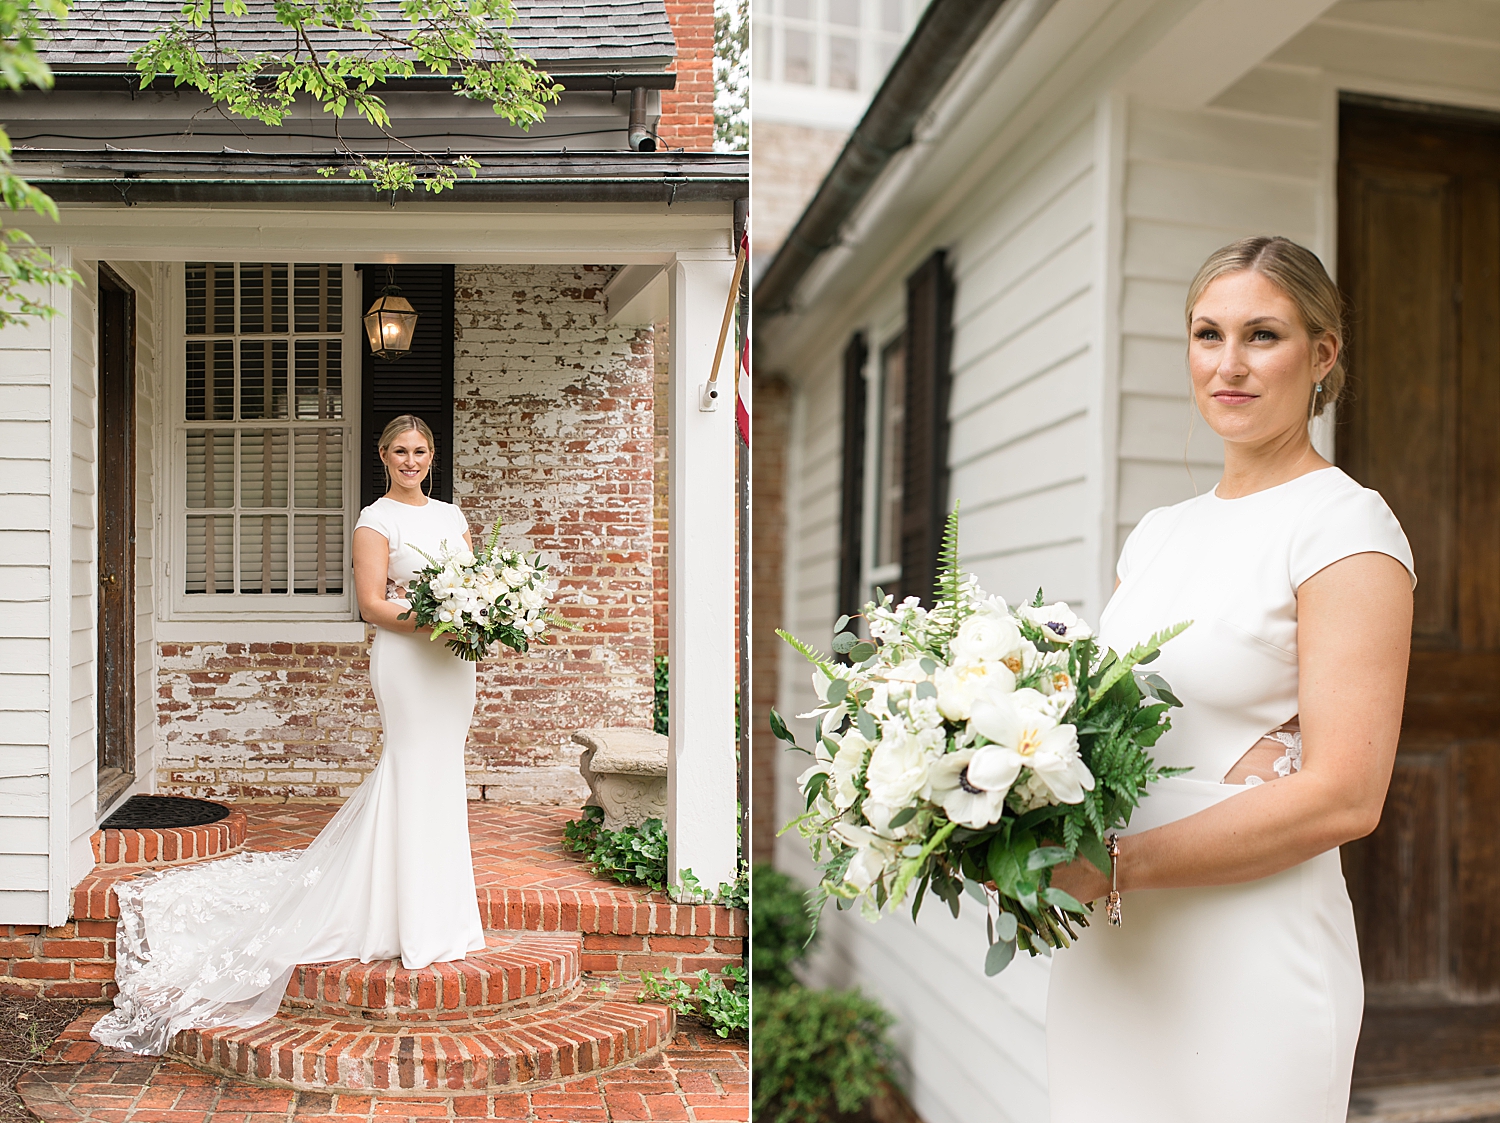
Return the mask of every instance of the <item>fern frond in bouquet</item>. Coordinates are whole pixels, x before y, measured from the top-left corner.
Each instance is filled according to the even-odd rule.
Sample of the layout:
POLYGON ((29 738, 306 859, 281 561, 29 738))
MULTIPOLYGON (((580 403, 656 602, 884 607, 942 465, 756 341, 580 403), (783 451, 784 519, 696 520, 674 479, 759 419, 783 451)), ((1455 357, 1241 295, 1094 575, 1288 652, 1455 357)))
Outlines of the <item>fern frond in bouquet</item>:
POLYGON ((542 641, 548 627, 564 623, 546 604, 556 587, 549 579, 548 565, 538 554, 498 548, 499 519, 477 553, 460 541, 455 547, 444 541, 436 558, 423 552, 429 563, 411 584, 408 595, 410 609, 397 618, 405 620, 415 615, 418 627, 431 627, 430 641, 446 636, 449 648, 461 658, 476 662, 502 644, 524 654, 532 641, 542 641))
MULTIPOLYGON (((1032 603, 1015 607, 985 593, 959 565, 956 509, 946 523, 934 607, 881 594, 863 612, 870 638, 862 640, 842 617, 836 624, 832 658, 779 631, 812 665, 819 707, 802 718, 817 718, 812 765, 798 778, 807 811, 790 825, 807 840, 821 872, 814 907, 832 897, 841 908, 856 904, 873 920, 911 900, 914 919, 927 893, 935 894, 957 915, 965 892, 985 903, 989 934, 986 972, 995 973, 1007 966, 1018 947, 1036 955, 1067 945, 1087 923, 1092 909, 1050 884, 1052 869, 1082 855, 1109 874, 1105 835, 1125 826, 1152 782, 1180 771, 1157 766, 1148 752, 1170 725, 1169 707, 1180 705, 1161 676, 1144 671, 1163 645, 1189 625, 1184 621, 1121 655, 1098 646, 1089 628, 1064 603, 1046 604, 1040 591, 1032 603)), ((799 748, 779 714, 771 713, 773 734, 799 748)))

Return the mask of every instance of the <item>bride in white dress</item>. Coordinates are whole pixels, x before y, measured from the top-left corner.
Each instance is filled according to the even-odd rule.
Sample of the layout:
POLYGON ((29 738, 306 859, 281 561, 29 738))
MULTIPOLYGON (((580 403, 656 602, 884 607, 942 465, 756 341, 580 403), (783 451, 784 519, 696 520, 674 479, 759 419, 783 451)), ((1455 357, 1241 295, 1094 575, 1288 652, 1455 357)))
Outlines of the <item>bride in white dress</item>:
POLYGON ((456 506, 427 497, 422 490, 435 454, 432 432, 423 421, 407 414, 388 425, 378 447, 391 481, 387 493, 362 512, 352 539, 355 582, 362 617, 377 627, 370 657, 371 679, 384 730, 384 750, 377 766, 305 851, 237 854, 226 859, 138 876, 116 887, 119 900, 115 1009, 94 1025, 94 1039, 132 1052, 160 1055, 182 1029, 255 1025, 275 1015, 295 964, 356 958, 365 962, 399 958, 409 970, 458 959, 485 946, 475 889, 468 829, 463 753, 475 702, 475 666, 398 618, 407 608, 403 590, 442 542, 471 544, 466 519, 456 506))
MULTIPOLYGON (((1120 840, 1115 866, 1123 901, 1123 926, 1094 925, 1053 961, 1047 1012, 1049 1088, 1053 1123, 1344 1123, 1364 998, 1355 929, 1337 848, 1374 830, 1380 818, 1400 731, 1415 582, 1408 540, 1383 500, 1328 463, 1312 448, 1307 422, 1337 398, 1342 382, 1340 297, 1314 254, 1283 239, 1256 238, 1233 244, 1211 256, 1190 288, 1188 365, 1197 409, 1225 443, 1225 470, 1215 489, 1186 502, 1147 513, 1120 555, 1117 590, 1101 617, 1101 640, 1118 651, 1181 619, 1194 624, 1164 648, 1156 666, 1185 704, 1155 751, 1159 762, 1193 769, 1153 787, 1120 840)), ((1085 902, 1105 896, 1108 880, 1087 861, 1061 869, 1052 882, 1085 902)))

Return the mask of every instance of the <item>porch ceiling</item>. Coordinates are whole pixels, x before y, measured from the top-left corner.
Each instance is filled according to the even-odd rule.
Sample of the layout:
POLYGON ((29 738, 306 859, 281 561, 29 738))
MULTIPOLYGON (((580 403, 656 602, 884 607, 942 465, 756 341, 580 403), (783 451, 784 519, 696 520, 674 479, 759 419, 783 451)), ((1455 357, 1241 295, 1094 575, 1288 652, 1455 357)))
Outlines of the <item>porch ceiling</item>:
MULTIPOLYGON (((62 203, 164 204, 241 203, 260 204, 369 203, 374 197, 369 184, 321 176, 317 171, 331 162, 327 154, 200 153, 102 148, 69 152, 17 150, 15 157, 29 179, 62 203)), ((406 193, 395 198, 439 205, 494 202, 581 203, 635 203, 726 202, 748 195, 748 156, 737 153, 660 152, 536 152, 474 153, 481 167, 475 178, 460 177, 452 190, 436 195, 406 193)))

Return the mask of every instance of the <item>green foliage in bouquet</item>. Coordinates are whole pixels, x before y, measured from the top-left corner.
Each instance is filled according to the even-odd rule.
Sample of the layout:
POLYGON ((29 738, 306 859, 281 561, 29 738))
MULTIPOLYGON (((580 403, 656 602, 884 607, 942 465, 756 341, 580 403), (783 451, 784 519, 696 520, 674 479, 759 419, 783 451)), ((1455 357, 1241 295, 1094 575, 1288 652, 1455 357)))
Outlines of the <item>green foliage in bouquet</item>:
POLYGON ((884 1086, 892 1055, 885 1035, 893 1019, 879 1004, 854 991, 816 991, 793 986, 783 990, 756 988, 753 1011, 752 1114, 756 1123, 832 1123, 841 1115, 858 1111, 884 1086))
POLYGON ((709 1024, 720 1037, 727 1038, 733 1033, 744 1033, 749 1029, 750 1009, 746 972, 743 967, 730 966, 725 968, 721 976, 714 976, 705 968, 692 975, 680 977, 669 969, 657 975, 641 972, 642 991, 637 997, 638 1002, 657 1001, 669 1006, 678 1014, 696 1016, 709 1024), (726 978, 733 986, 726 985, 726 978))
POLYGON ((415 615, 418 626, 431 627, 430 641, 446 635, 452 652, 467 661, 479 662, 497 642, 525 654, 531 641, 540 639, 546 626, 568 626, 554 613, 541 608, 540 594, 545 590, 548 566, 538 555, 497 548, 501 522, 497 517, 487 541, 465 561, 462 547, 437 560, 419 549, 429 563, 412 582, 408 592, 409 609, 397 617, 403 621, 415 615), (529 608, 517 598, 529 596, 536 602, 529 608), (503 580, 506 573, 517 575, 513 583, 503 580))
MULTIPOLYGON (((1152 782, 1183 770, 1159 767, 1147 752, 1170 727, 1169 707, 1180 705, 1161 676, 1142 670, 1188 622, 1164 630, 1122 656, 1101 647, 1065 605, 1045 605, 1041 594, 1017 610, 986 596, 959 566, 956 508, 946 523, 935 607, 929 610, 882 595, 864 610, 872 639, 861 639, 839 619, 832 649, 848 662, 837 662, 782 631, 778 633, 813 663, 822 706, 804 717, 819 717, 813 765, 801 779, 808 812, 791 823, 808 840, 822 875, 810 908, 813 919, 829 896, 842 908, 857 901, 871 920, 911 899, 913 919, 930 891, 957 916, 965 892, 986 907, 990 946, 984 967, 992 975, 1008 965, 1018 947, 1034 955, 1069 944, 1092 911, 1050 882, 1053 869, 1082 855, 1108 875, 1111 869, 1104 839, 1108 832, 1125 826, 1152 782)), ((795 749, 796 739, 773 710, 772 733, 795 749)))
POLYGON ((797 983, 790 967, 806 957, 815 934, 813 921, 808 912, 807 891, 797 881, 767 864, 757 864, 752 873, 751 918, 751 976, 754 986, 784 989, 797 983))

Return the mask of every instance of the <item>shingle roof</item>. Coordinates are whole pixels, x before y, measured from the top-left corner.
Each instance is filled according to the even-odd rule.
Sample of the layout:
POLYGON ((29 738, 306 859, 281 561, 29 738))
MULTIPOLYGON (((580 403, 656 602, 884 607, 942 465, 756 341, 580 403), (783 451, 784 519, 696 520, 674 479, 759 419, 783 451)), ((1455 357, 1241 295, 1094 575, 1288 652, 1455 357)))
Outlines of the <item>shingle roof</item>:
MULTIPOLYGON (((668 65, 677 51, 663 0, 517 0, 518 18, 509 31, 519 50, 547 69, 582 71, 618 69, 654 69, 668 65)), ((75 0, 67 22, 42 53, 50 65, 59 70, 129 68, 129 56, 180 13, 183 0, 75 0)), ((268 0, 251 0, 251 14, 233 22, 235 44, 245 50, 287 50, 287 34, 271 18, 268 0)), ((369 41, 353 33, 322 29, 312 34, 320 49, 358 50, 369 46, 369 41)), ((392 11, 391 30, 400 32, 410 27, 390 0, 378 0, 378 6, 392 11)))

